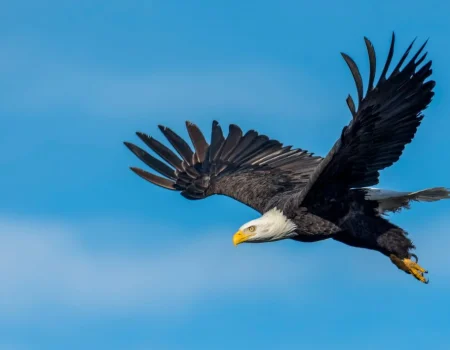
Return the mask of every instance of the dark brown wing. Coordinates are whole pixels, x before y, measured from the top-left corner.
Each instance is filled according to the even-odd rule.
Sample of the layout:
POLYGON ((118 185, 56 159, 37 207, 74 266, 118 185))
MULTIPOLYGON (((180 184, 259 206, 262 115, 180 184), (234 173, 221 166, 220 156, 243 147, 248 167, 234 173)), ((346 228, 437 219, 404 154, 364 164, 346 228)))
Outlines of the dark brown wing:
POLYGON ((395 37, 393 33, 389 54, 377 85, 373 87, 376 65, 374 48, 369 40, 365 38, 370 64, 370 73, 367 94, 363 98, 363 85, 360 73, 354 61, 348 56, 343 54, 344 59, 350 68, 356 84, 358 95, 358 109, 355 111, 355 105, 351 97, 346 100, 354 119, 343 130, 340 138, 322 162, 314 171, 309 182, 295 198, 297 204, 309 205, 319 199, 338 195, 338 193, 353 188, 376 185, 379 181, 379 171, 395 163, 400 157, 406 145, 411 142, 423 117, 422 112, 432 100, 435 82, 431 80, 425 81, 432 73, 430 60, 421 66, 426 57, 426 53, 422 54, 426 43, 422 45, 413 57, 401 68, 407 57, 414 42, 409 46, 388 78, 385 78, 393 56, 395 37))
POLYGON ((225 139, 218 123, 214 121, 212 127, 211 145, 207 143, 202 133, 196 125, 186 121, 186 126, 195 151, 179 136, 167 127, 159 126, 161 131, 181 157, 153 138, 145 134, 138 132, 139 138, 161 158, 164 162, 152 156, 141 148, 129 142, 125 142, 126 146, 140 159, 151 168, 163 176, 162 177, 138 168, 131 168, 135 173, 152 183, 167 189, 180 191, 182 195, 189 199, 201 199, 214 194, 222 194, 233 198, 261 212, 270 198, 281 192, 305 185, 313 170, 322 159, 300 149, 291 149, 291 146, 284 146, 279 142, 251 130, 244 135, 241 129, 235 125, 230 125, 228 135, 225 139))

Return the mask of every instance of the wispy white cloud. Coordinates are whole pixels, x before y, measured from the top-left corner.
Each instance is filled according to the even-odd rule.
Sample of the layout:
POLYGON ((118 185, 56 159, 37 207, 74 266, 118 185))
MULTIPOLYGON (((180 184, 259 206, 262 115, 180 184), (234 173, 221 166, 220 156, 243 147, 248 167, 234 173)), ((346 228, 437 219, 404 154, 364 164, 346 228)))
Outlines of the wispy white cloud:
MULTIPOLYGON (((115 246, 107 249, 91 248, 80 237, 92 235, 102 226, 92 225, 81 228, 58 223, 19 219, 0 218, 0 314, 7 318, 24 316, 28 319, 49 307, 62 311, 96 315, 103 314, 157 313, 163 315, 183 312, 205 301, 247 299, 270 300, 274 298, 290 302, 293 288, 297 302, 300 294, 306 296, 310 291, 316 293, 319 285, 326 280, 341 281, 343 287, 349 282, 359 280, 362 284, 392 285, 417 283, 393 266, 387 258, 375 252, 348 247, 335 242, 320 249, 327 249, 319 253, 317 249, 290 249, 286 247, 287 243, 233 247, 229 235, 224 234, 225 240, 206 233, 199 239, 165 241, 152 249, 145 249, 115 246), (339 261, 339 271, 332 265, 339 261), (93 232, 83 232, 95 228, 93 232), (347 271, 342 274, 342 267, 347 271)), ((448 288, 448 279, 450 275, 448 251, 450 240, 447 227, 442 223, 440 233, 433 235, 433 240, 423 237, 420 232, 415 234, 420 257, 424 266, 430 270, 431 281, 436 288, 448 288)))
POLYGON ((207 112, 239 111, 259 116, 270 115, 287 118, 299 115, 299 111, 311 110, 324 111, 324 106, 319 104, 319 90, 311 78, 307 78, 303 72, 287 71, 271 65, 255 63, 220 65, 213 64, 194 67, 173 66, 169 67, 152 67, 150 63, 148 68, 142 71, 125 67, 108 67, 108 63, 91 62, 77 58, 69 57, 62 53, 48 51, 34 45, 19 42, 15 44, 8 44, 2 48, 0 56, 0 71, 2 78, 0 85, 7 102, 2 108, 24 110, 33 112, 53 110, 57 108, 71 108, 94 115, 113 117, 147 116, 151 113, 165 114, 181 113, 185 116, 193 113, 200 114, 207 112))
POLYGON ((259 288, 258 296, 262 295, 260 288, 275 293, 283 293, 289 285, 303 281, 312 273, 311 267, 303 268, 298 258, 275 251, 256 249, 235 249, 230 242, 224 245, 223 240, 211 239, 206 235, 204 240, 189 243, 177 241, 172 242, 165 247, 144 253, 126 249, 117 249, 110 251, 89 248, 77 237, 77 230, 61 224, 0 219, 0 311, 2 315, 26 314, 50 306, 86 313, 110 312, 114 313, 131 312, 162 312, 166 314, 179 311, 196 304, 205 298, 254 294, 259 288), (294 260, 300 268, 288 269, 294 260))

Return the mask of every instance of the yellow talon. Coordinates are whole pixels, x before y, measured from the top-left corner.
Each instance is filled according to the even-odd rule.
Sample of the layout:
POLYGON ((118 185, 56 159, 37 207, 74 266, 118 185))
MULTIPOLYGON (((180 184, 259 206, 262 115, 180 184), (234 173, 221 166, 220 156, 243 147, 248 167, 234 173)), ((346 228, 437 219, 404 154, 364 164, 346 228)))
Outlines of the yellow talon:
POLYGON ((394 255, 390 255, 390 258, 393 263, 400 269, 404 271, 409 274, 411 274, 417 279, 423 283, 427 284, 430 281, 424 277, 424 273, 425 274, 429 272, 427 271, 415 262, 409 259, 405 258, 406 259, 401 259, 394 255))

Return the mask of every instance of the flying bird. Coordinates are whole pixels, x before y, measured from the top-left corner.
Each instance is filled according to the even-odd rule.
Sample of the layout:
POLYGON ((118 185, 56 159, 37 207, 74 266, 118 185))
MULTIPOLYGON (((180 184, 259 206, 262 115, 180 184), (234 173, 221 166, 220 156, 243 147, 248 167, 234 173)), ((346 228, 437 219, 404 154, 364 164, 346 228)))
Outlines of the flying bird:
POLYGON ((195 124, 186 121, 187 130, 193 145, 193 150, 184 139, 167 127, 158 126, 177 154, 152 137, 140 132, 136 134, 160 159, 131 143, 125 142, 126 146, 144 163, 162 176, 134 167, 130 169, 144 179, 163 188, 179 192, 186 198, 192 200, 203 199, 215 194, 228 196, 258 211, 262 216, 241 226, 232 239, 234 244, 270 242, 287 239, 303 242, 314 242, 326 239, 333 239, 351 246, 378 251, 388 257, 399 268, 424 283, 428 283, 425 269, 418 264, 418 258, 413 252, 415 247, 405 231, 387 219, 386 214, 408 208, 413 201, 434 201, 450 198, 450 191, 442 187, 413 192, 399 192, 373 188, 379 181, 380 171, 394 164, 400 157, 406 145, 411 142, 423 118, 423 112, 433 99, 435 82, 430 79, 432 61, 426 60, 425 43, 408 59, 414 40, 388 75, 394 52, 395 37, 393 33, 389 53, 378 80, 375 84, 376 56, 372 43, 364 37, 369 59, 369 77, 365 93, 360 71, 351 57, 342 53, 356 84, 357 106, 350 94, 346 100, 352 118, 330 151, 324 158, 299 148, 293 148, 250 129, 245 134, 238 125, 231 124, 226 138, 217 120, 213 121, 210 144, 195 124))

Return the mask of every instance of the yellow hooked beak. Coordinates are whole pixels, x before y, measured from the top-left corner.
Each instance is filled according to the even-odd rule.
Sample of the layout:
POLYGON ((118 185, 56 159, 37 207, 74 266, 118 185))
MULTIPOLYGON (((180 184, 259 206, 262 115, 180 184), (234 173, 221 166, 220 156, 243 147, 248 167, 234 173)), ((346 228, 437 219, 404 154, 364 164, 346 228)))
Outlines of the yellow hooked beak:
POLYGON ((244 242, 248 240, 254 234, 246 234, 241 231, 239 231, 235 233, 233 237, 233 243, 236 247, 239 244, 244 242))

